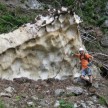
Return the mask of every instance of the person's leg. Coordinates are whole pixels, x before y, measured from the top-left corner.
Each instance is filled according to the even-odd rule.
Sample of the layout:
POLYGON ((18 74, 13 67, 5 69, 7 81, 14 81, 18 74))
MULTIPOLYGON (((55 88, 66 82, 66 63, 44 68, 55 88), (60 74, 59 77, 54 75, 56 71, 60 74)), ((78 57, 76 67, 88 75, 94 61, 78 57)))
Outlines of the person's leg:
POLYGON ((90 81, 86 78, 85 77, 86 73, 85 70, 81 70, 81 77, 80 75, 81 79, 82 79, 86 81, 90 81))
POLYGON ((89 67, 88 70, 89 82, 92 84, 93 79, 91 69, 89 67))
POLYGON ((93 80, 93 79, 92 75, 89 75, 89 80, 91 84, 93 80))

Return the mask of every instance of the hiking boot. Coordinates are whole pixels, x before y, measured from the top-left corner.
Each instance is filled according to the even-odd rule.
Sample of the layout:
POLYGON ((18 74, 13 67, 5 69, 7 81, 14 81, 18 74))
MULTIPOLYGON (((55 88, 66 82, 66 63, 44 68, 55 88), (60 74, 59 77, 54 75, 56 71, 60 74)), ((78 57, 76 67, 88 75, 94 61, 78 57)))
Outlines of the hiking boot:
POLYGON ((90 81, 89 84, 90 88, 92 85, 92 83, 90 81))
POLYGON ((92 84, 92 83, 88 81, 86 81, 86 86, 90 86, 91 88, 92 84))
POLYGON ((85 80, 86 84, 87 84, 91 83, 87 80, 85 80))

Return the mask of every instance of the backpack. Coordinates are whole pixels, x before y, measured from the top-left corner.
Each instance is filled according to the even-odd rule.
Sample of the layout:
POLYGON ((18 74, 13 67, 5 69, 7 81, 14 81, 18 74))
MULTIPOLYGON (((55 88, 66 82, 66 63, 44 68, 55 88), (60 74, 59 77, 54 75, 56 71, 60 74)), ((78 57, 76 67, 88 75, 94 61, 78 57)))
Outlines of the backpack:
MULTIPOLYGON (((86 54, 84 54, 84 58, 82 59, 88 60, 86 61, 90 62, 90 59, 86 57, 86 54)), ((81 59, 81 54, 80 56, 80 61, 81 59)))

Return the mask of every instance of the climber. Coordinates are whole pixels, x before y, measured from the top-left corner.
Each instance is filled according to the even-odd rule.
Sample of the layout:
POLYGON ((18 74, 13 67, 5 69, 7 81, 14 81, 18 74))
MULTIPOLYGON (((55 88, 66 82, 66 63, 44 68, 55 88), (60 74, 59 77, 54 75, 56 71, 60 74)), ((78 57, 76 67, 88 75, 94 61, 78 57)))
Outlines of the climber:
POLYGON ((88 84, 91 86, 92 86, 92 73, 90 67, 92 64, 93 57, 90 55, 85 53, 84 49, 82 48, 79 49, 79 54, 74 54, 72 51, 71 54, 72 56, 77 57, 80 59, 81 69, 81 79, 85 80, 87 83, 88 84), (89 78, 88 80, 85 76, 87 75, 89 78))

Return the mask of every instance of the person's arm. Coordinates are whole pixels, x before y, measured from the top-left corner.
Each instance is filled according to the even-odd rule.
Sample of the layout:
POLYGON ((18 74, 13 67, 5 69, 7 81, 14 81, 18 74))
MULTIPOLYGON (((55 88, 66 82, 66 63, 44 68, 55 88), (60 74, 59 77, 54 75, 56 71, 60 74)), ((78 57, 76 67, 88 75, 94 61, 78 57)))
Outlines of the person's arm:
POLYGON ((93 56, 92 56, 88 54, 89 63, 88 66, 92 66, 93 56))
POLYGON ((93 56, 91 56, 91 61, 93 61, 93 56))
POLYGON ((67 53, 65 54, 71 57, 78 57, 79 59, 80 55, 81 54, 75 54, 75 53, 71 51, 70 55, 69 53, 68 55, 67 53))
POLYGON ((79 54, 74 54, 75 57, 79 57, 81 55, 79 54))
POLYGON ((66 53, 66 55, 71 56, 75 55, 74 54, 71 50, 70 54, 68 53, 66 53))
POLYGON ((89 58, 90 62, 93 61, 93 56, 89 55, 89 58))
POLYGON ((78 54, 74 53, 71 57, 75 57, 79 58, 80 56, 80 54, 78 54))

